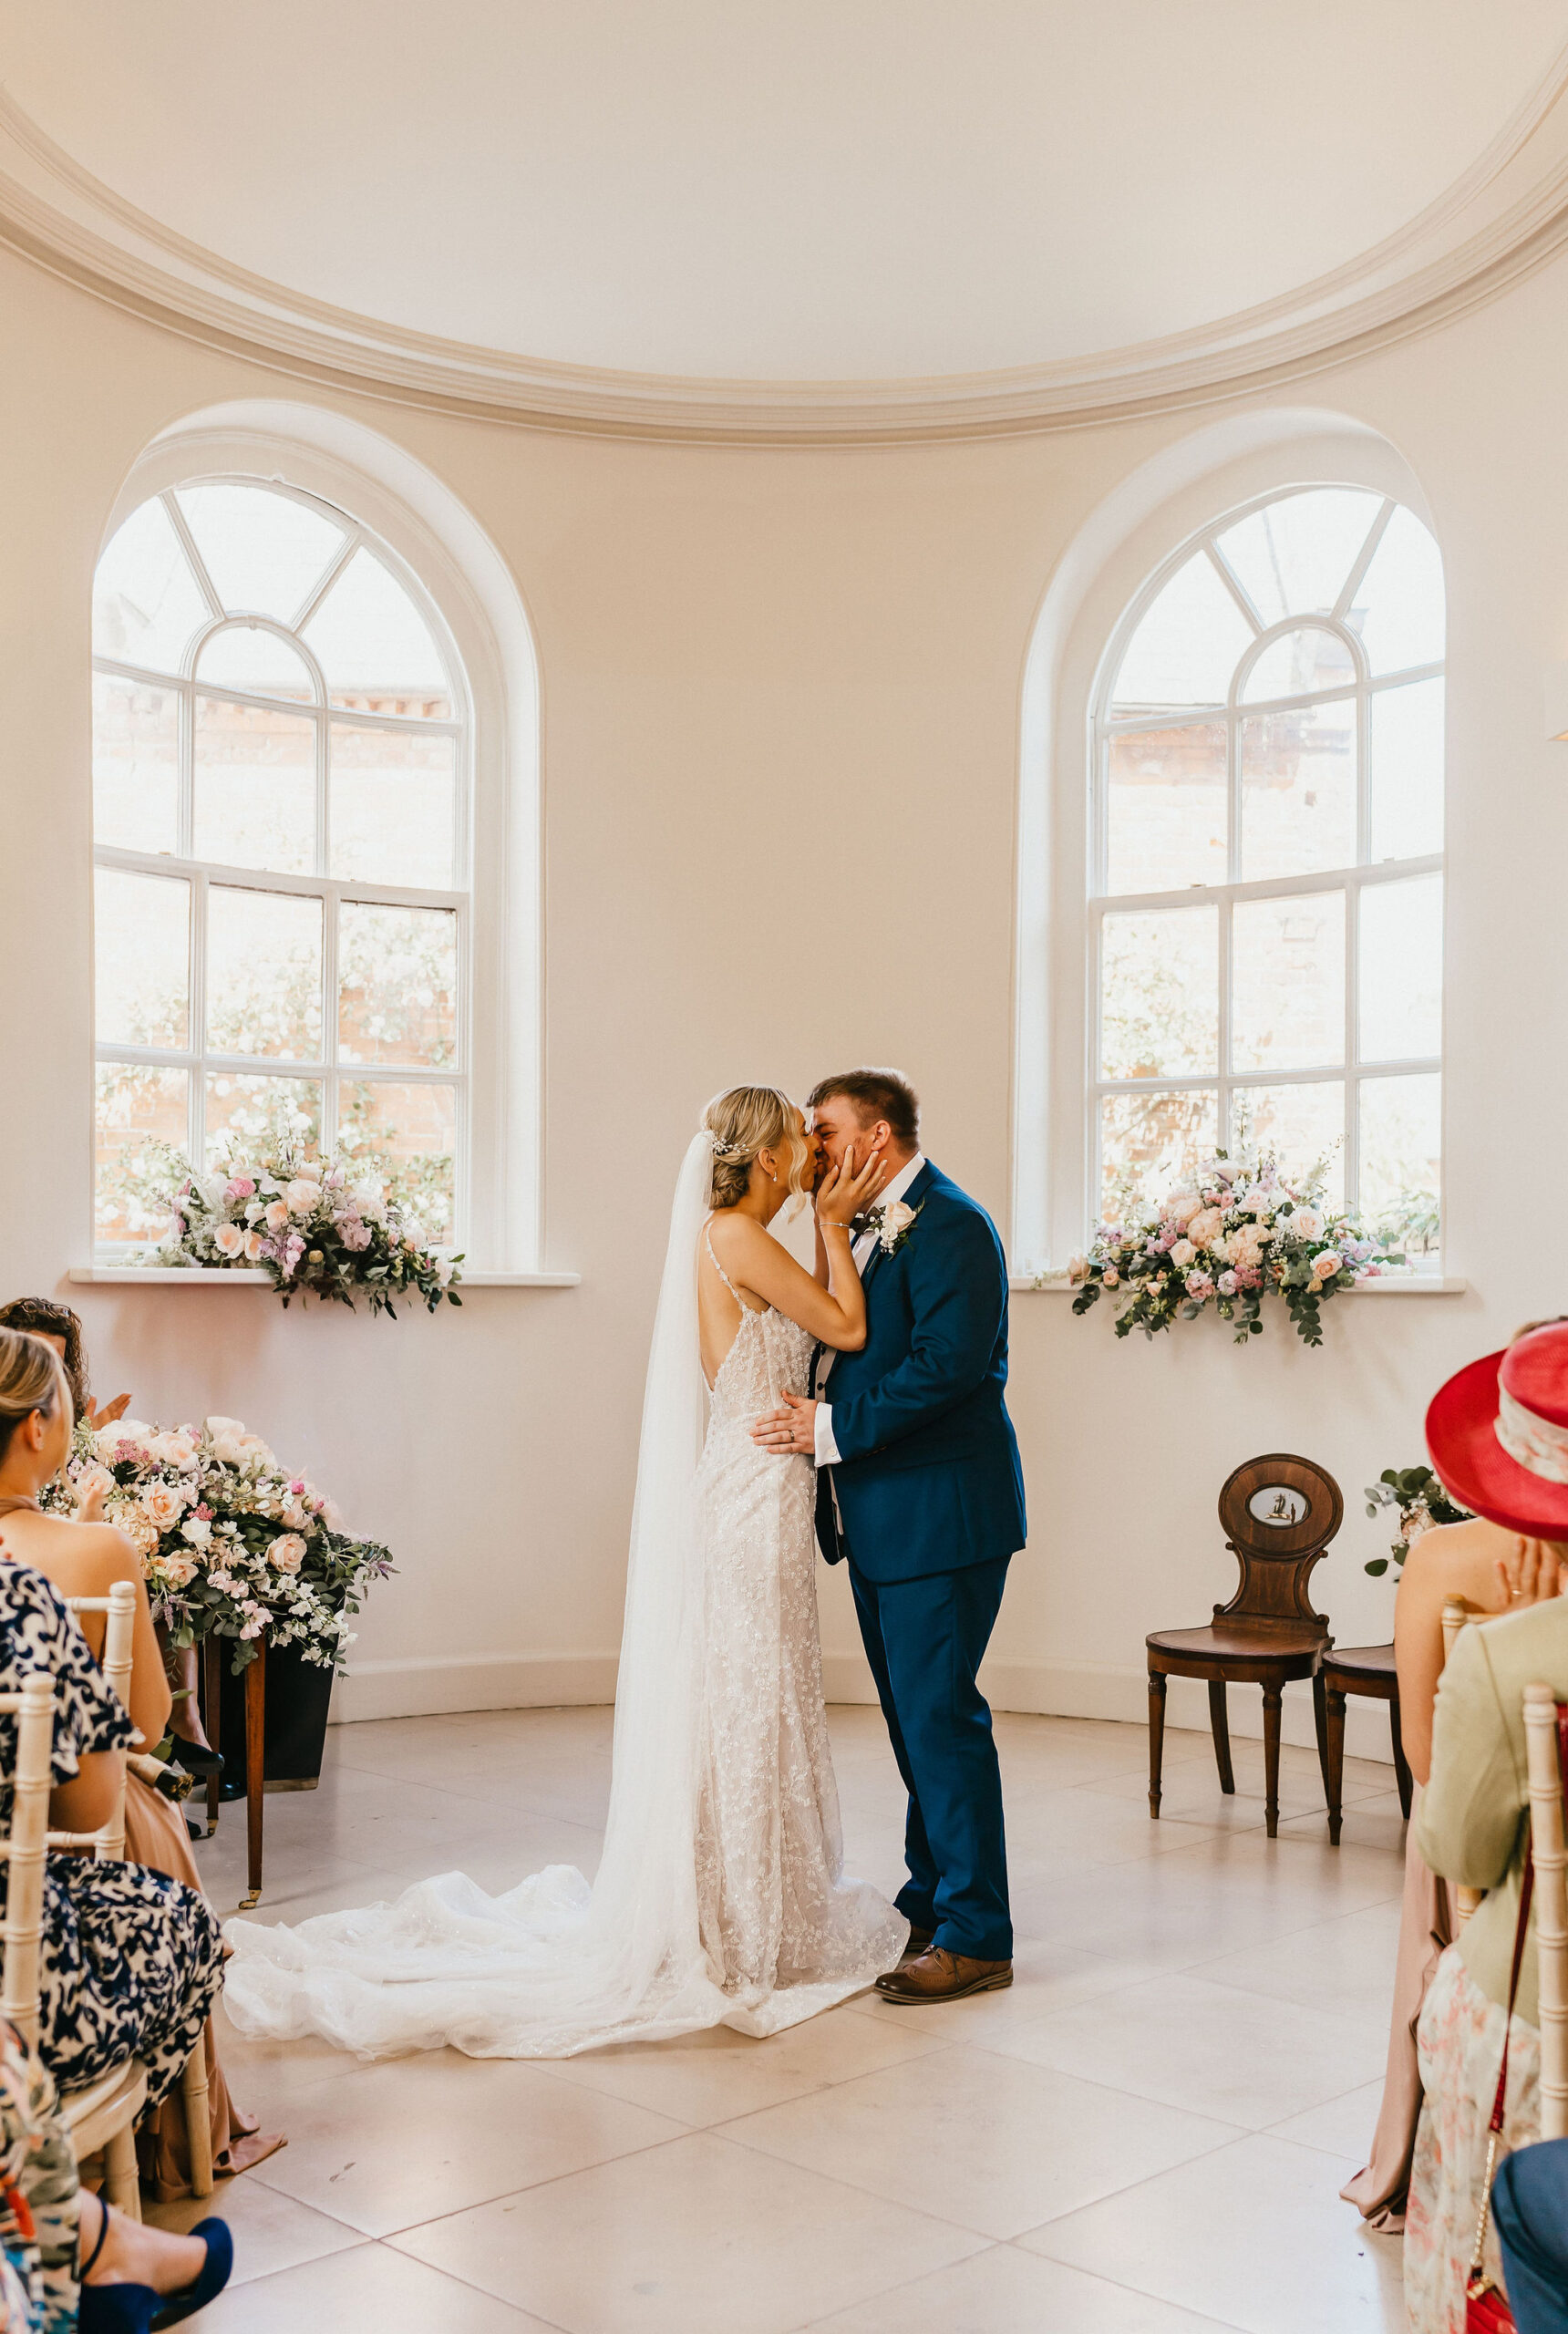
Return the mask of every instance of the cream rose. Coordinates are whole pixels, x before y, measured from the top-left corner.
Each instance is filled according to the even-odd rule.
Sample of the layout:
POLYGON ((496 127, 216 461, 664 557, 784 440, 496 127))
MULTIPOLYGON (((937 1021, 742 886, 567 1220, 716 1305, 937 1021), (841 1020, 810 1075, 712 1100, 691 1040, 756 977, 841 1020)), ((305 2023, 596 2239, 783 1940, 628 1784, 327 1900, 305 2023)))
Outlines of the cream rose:
POLYGON ((171 1529, 184 1511, 186 1501, 182 1492, 174 1487, 160 1482, 154 1482, 140 1493, 140 1504, 144 1513, 160 1534, 171 1529))
POLYGON ((286 1228, 290 1220, 290 1212, 286 1200, 277 1199, 270 1203, 264 1211, 264 1220, 269 1229, 275 1233, 286 1228))
POLYGON ((1183 1237, 1174 1242, 1169 1253, 1172 1265, 1179 1268, 1185 1268, 1196 1259, 1197 1250, 1191 1239, 1183 1237))
POLYGON ((1223 1231, 1223 1211, 1216 1206, 1198 1210, 1186 1224, 1187 1238, 1197 1247, 1212 1246, 1223 1231))
POLYGON ((93 1499, 104 1500, 115 1487, 114 1479, 108 1469, 95 1463, 85 1467, 76 1478, 73 1486, 78 1508, 93 1499))
POLYGON ((1285 1221, 1285 1227, 1290 1236, 1310 1243, 1320 1237, 1323 1230, 1324 1219, 1318 1211, 1310 1207, 1296 1207, 1285 1221))
POLYGON ((211 1537, 211 1527, 209 1519, 190 1516, 181 1526, 181 1536, 193 1546, 202 1548, 208 1545, 211 1537))
POLYGON ((158 1570, 171 1587, 181 1588, 196 1576, 198 1566, 192 1559, 171 1552, 159 1559, 158 1570))
POLYGON ((263 1238, 254 1229, 246 1231, 243 1239, 243 1250, 247 1261, 252 1264, 260 1262, 263 1255, 263 1238))
POLYGON ((1326 1250, 1311 1258, 1311 1268, 1314 1277, 1321 1281, 1328 1279, 1337 1274, 1342 1267, 1343 1260, 1338 1251, 1326 1250))
POLYGON ((315 1211, 321 1202, 321 1184, 316 1181, 307 1177, 301 1177, 291 1181, 284 1188, 283 1195, 289 1212, 296 1215, 307 1215, 315 1211))
POLYGON ((237 1224, 224 1223, 219 1226, 214 1235, 214 1245, 222 1255, 230 1259, 238 1258, 244 1251, 244 1234, 237 1224))
POLYGON ((290 1574, 297 1573, 306 1551, 306 1544, 299 1533, 292 1532, 279 1535, 272 1544, 268 1552, 269 1562, 277 1570, 290 1574))
POLYGON ((1199 1213, 1201 1204, 1198 1194, 1191 1192, 1182 1192, 1176 1194, 1169 1201, 1165 1212, 1166 1220, 1174 1221, 1184 1228, 1188 1226, 1191 1218, 1199 1213))

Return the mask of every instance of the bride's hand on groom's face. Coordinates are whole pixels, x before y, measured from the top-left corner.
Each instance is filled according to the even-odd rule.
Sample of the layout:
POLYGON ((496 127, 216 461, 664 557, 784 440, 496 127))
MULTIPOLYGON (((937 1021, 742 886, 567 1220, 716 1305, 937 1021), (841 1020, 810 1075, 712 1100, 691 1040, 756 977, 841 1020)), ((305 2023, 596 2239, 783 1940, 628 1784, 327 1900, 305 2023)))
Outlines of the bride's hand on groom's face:
POLYGON ((853 1145, 848 1147, 841 1162, 830 1168, 815 1196, 818 1217, 825 1224, 849 1224, 872 1201, 887 1178, 888 1166, 880 1145, 874 1145, 862 1166, 857 1168, 853 1145))
POLYGON ((781 1456, 799 1454, 815 1455, 815 1414, 819 1406, 817 1400, 785 1392, 782 1408, 757 1418, 751 1431, 753 1441, 781 1456))

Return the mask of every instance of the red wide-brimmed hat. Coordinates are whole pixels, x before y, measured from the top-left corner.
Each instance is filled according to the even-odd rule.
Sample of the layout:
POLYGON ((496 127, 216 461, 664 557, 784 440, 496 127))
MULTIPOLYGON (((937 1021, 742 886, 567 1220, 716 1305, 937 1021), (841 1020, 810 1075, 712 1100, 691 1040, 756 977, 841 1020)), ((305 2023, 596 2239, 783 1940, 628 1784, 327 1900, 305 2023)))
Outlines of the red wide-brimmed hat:
POLYGON ((1442 1386, 1428 1410, 1425 1431, 1433 1466, 1453 1500, 1505 1529, 1532 1538, 1568 1541, 1568 1323, 1552 1323, 1521 1337, 1511 1347, 1470 1364, 1442 1386))

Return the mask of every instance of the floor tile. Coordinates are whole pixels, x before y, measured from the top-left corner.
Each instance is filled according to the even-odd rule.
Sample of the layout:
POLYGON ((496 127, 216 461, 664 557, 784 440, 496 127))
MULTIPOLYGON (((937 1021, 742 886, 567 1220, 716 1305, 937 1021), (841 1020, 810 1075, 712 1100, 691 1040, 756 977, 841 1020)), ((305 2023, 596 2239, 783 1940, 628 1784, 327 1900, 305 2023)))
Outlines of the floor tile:
POLYGON ((1270 2127, 1273 2136, 1314 2147, 1338 2157, 1350 2158, 1358 2166, 1366 2162, 1381 2106, 1383 2085, 1380 2078, 1270 2127))
POLYGON ((219 2181, 211 2197, 187 2197, 167 2205, 143 2199, 143 2219, 157 2226, 187 2232, 201 2220, 215 2215, 228 2223, 235 2242, 235 2283, 264 2277, 364 2244, 363 2233, 257 2180, 252 2174, 219 2181))
POLYGON ((1361 2021, 1386 2022, 1390 2012, 1400 1913, 1398 1902, 1391 1899, 1265 1944, 1248 1947, 1192 1967, 1188 1975, 1361 2021))
POLYGON ((363 2244, 328 2259, 232 2287, 210 2307, 186 2321, 192 2334, 359 2334, 362 2329, 377 2334, 556 2334, 551 2326, 483 2292, 379 2245, 363 2244))
POLYGON ((1262 2129, 1376 2078, 1385 2062, 1387 2032, 1382 2024, 1354 2022, 1181 1973, 1145 1982, 1048 2015, 989 2039, 989 2049, 1248 2129, 1262 2129))
POLYGON ((681 2135, 686 2126, 635 2104, 560 2081, 538 2064, 471 2059, 449 2050, 387 2060, 309 2089, 290 2103, 289 2146, 250 2175, 323 2208, 369 2236, 378 2236, 681 2135))
POLYGON ((961 2228, 704 2133, 641 2156, 620 2160, 403 2234, 398 2247, 576 2334, 782 2334, 980 2248, 981 2239, 961 2228))
POLYGON ((1230 2334, 1219 2322, 1009 2246, 1000 2246, 814 2324, 805 2334, 1230 2334))
POLYGON ((924 2055, 941 2047, 946 2037, 858 2018, 848 2005, 760 2042, 723 2027, 662 2043, 620 2046, 551 2063, 556 2077, 642 2105, 696 2127, 709 2126, 806 2094, 812 2094, 890 2064, 924 2055))
POLYGON ((1008 1988, 956 2001, 913 2005, 892 2003, 872 1991, 855 1998, 846 2009, 884 2025, 900 2024, 917 2036, 939 2035, 943 2040, 985 2042, 994 2032, 1006 2032, 1044 2013, 1101 1995, 1160 1973, 1164 1965, 1158 1957, 1084 1953, 1057 1940, 1040 1941, 1021 1936, 1015 1943, 1014 1984, 1008 1988))
POLYGON ((1375 2237, 1336 2192, 1357 2166, 1267 2135, 1253 2135, 1199 2163, 1184 2165, 1024 2236, 1022 2246, 1254 2334, 1405 2334, 1398 2239, 1375 2237))
POLYGON ((954 2044, 940 2052, 725 2125, 725 2136, 1002 2239, 1171 2164, 1211 2151, 1235 2134, 1236 2125, 1149 2101, 1055 2069, 1027 2064, 990 2049, 954 2044))

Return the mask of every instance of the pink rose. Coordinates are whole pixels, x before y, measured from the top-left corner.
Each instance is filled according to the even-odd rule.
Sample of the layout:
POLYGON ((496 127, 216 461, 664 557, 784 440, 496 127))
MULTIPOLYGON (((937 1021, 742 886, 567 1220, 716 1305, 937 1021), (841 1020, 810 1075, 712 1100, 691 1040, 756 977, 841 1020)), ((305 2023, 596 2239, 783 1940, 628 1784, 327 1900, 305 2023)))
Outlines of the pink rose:
POLYGON ((1326 1250, 1313 1257, 1311 1261, 1311 1270, 1314 1277, 1321 1281, 1332 1277, 1338 1273, 1344 1261, 1337 1251, 1326 1250))
POLYGON ((1116 1287, 1119 1283, 1120 1274, 1113 1265, 1106 1268, 1102 1275, 1103 1285, 1109 1287, 1116 1287))
POLYGON ((237 1176, 230 1180, 226 1187, 226 1196, 232 1201, 245 1201, 254 1196, 257 1188, 253 1180, 246 1176, 237 1176))
POLYGON ((1236 1294, 1238 1284, 1236 1273, 1233 1270, 1225 1270, 1219 1275, 1216 1285, 1218 1293, 1228 1297, 1236 1294))
POLYGON ((1186 1292, 1189 1297, 1199 1303, 1204 1302, 1214 1294, 1214 1284, 1209 1274, 1198 1272, 1190 1275, 1186 1283, 1186 1292))

